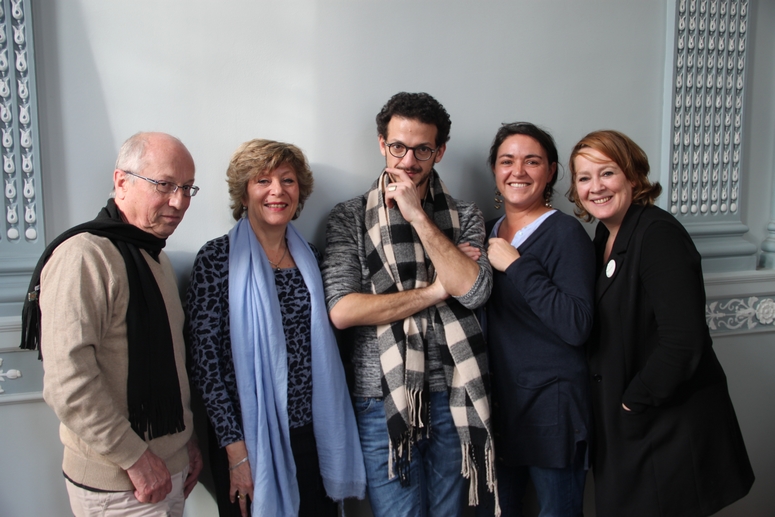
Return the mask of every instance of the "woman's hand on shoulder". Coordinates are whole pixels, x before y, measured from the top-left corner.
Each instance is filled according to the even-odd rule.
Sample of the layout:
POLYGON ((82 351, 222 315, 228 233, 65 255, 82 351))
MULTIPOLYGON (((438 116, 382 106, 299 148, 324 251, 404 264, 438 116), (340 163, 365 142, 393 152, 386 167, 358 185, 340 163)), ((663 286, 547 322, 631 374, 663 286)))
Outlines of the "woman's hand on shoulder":
POLYGON ((520 258, 519 252, 509 242, 504 239, 498 237, 489 239, 488 249, 487 251, 489 260, 493 268, 499 271, 503 272, 515 261, 520 258))

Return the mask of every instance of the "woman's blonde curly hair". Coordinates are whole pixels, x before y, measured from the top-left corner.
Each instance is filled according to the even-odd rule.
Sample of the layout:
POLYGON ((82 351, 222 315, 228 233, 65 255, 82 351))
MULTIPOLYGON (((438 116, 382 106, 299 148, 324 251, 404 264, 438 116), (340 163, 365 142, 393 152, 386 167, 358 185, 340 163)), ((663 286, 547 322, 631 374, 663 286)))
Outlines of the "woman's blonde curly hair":
POLYGON ((244 214, 243 201, 247 195, 247 188, 250 181, 256 178, 270 173, 282 165, 288 165, 295 171, 299 187, 299 203, 293 219, 298 218, 306 201, 313 190, 314 180, 306 158, 301 150, 294 145, 286 143, 263 139, 254 139, 240 145, 231 158, 227 172, 227 180, 231 202, 230 205, 234 219, 239 220, 244 214))

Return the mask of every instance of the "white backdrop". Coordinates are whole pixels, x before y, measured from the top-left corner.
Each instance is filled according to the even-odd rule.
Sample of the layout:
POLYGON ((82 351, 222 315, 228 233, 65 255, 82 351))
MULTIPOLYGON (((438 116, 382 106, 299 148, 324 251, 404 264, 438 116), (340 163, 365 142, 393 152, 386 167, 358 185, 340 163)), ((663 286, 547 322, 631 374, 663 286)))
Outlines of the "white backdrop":
POLYGON ((91 218, 110 187, 113 160, 120 142, 140 128, 172 132, 188 145, 197 163, 197 183, 203 188, 169 245, 170 250, 196 251, 205 240, 224 233, 231 225, 224 177, 229 157, 238 144, 256 136, 297 143, 307 154, 316 176, 316 189, 298 224, 309 239, 322 244, 325 215, 335 203, 365 191, 383 164, 378 150, 374 116, 390 96, 399 91, 428 91, 449 110, 453 125, 447 154, 438 169, 454 194, 477 201, 493 216, 490 174, 483 160, 500 122, 530 120, 554 132, 564 161, 572 144, 589 131, 607 126, 625 131, 643 146, 655 164, 659 164, 666 8, 665 2, 641 1, 375 2, 369 1, 313 2, 110 1, 94 0, 42 6, 35 11, 37 25, 44 155, 43 169, 49 171, 46 198, 47 228, 53 236, 74 222, 91 218))

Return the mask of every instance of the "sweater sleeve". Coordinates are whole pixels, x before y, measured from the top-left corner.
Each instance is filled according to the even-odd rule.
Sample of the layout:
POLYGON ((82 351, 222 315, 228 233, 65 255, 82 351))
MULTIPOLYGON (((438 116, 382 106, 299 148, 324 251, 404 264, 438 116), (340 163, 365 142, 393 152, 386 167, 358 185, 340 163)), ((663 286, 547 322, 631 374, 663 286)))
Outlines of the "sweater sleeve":
POLYGON ((327 243, 321 272, 324 284, 327 307, 329 311, 345 296, 349 294, 362 292, 362 272, 359 251, 362 247, 359 241, 359 223, 363 216, 361 211, 349 209, 350 205, 360 198, 349 202, 336 205, 329 215, 326 232, 327 243))
POLYGON ((642 245, 640 279, 646 298, 642 303, 652 307, 657 328, 658 344, 633 379, 623 395, 623 404, 635 411, 662 404, 672 396, 680 384, 693 376, 707 343, 704 288, 699 256, 690 239, 681 229, 667 222, 654 222, 645 232, 642 245))
POLYGON ((523 297, 535 315, 567 344, 574 346, 582 346, 591 332, 593 322, 595 259, 593 244, 577 220, 569 224, 558 224, 551 228, 552 235, 549 246, 538 246, 535 253, 532 246, 508 267, 505 272, 510 281, 523 297))
POLYGON ((127 282, 118 278, 118 270, 124 266, 118 250, 99 246, 92 236, 80 235, 63 242, 55 251, 42 271, 40 300, 42 345, 44 360, 44 398, 63 424, 91 449, 125 470, 132 466, 147 449, 147 443, 132 430, 126 414, 126 403, 117 403, 113 375, 126 375, 126 344, 125 315, 129 295, 127 282), (98 361, 98 357, 108 361, 104 366, 98 361))
POLYGON ((191 356, 190 373, 191 381, 201 395, 209 418, 215 431, 218 442, 221 447, 243 439, 241 420, 231 348, 228 297, 228 236, 208 242, 198 253, 193 266, 187 296, 187 309, 190 335, 189 342, 191 356))
POLYGON ((479 266, 479 273, 474 283, 469 291, 463 295, 455 298, 465 307, 469 309, 475 309, 485 304, 490 295, 492 288, 492 269, 485 248, 485 227, 483 215, 477 206, 472 203, 459 202, 458 206, 461 231, 460 240, 455 245, 467 242, 481 251, 481 255, 477 262, 479 266))

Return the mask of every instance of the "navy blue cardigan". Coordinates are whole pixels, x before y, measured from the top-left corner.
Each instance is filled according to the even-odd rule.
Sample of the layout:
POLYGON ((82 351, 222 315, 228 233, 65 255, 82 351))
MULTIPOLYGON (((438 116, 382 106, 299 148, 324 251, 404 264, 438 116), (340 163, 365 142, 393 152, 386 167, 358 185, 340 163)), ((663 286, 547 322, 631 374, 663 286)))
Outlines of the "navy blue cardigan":
MULTIPOLYGON (((493 412, 496 452, 499 461, 511 466, 527 465, 548 468, 562 468, 571 465, 580 443, 590 441, 591 414, 588 396, 588 370, 583 346, 592 328, 595 285, 595 252, 590 238, 576 219, 558 211, 546 219, 518 249, 521 256, 503 272, 493 270, 493 290, 486 307, 488 349, 493 386, 493 412)), ((488 236, 496 221, 490 221, 487 226, 488 236)))

